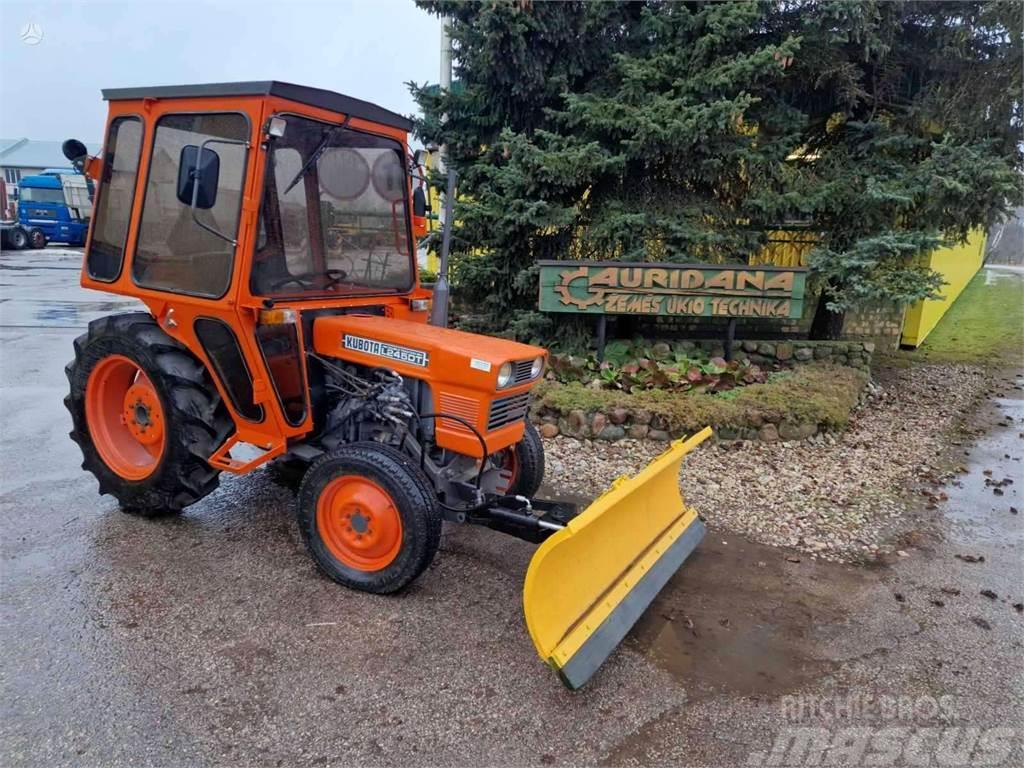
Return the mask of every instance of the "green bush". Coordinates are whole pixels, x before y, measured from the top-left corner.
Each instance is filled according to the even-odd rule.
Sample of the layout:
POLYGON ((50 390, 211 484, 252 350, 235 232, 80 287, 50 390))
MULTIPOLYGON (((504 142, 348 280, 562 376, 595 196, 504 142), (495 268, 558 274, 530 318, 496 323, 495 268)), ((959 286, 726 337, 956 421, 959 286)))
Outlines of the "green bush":
POLYGON ((536 389, 536 407, 564 413, 577 409, 587 412, 606 411, 620 407, 634 411, 644 410, 661 417, 672 431, 694 431, 708 425, 738 427, 758 426, 763 423, 788 421, 800 424, 815 424, 830 428, 844 428, 868 378, 864 372, 849 367, 826 364, 810 364, 761 384, 752 384, 719 394, 646 390, 631 392, 591 388, 577 382, 565 384, 551 381, 542 382, 536 389))

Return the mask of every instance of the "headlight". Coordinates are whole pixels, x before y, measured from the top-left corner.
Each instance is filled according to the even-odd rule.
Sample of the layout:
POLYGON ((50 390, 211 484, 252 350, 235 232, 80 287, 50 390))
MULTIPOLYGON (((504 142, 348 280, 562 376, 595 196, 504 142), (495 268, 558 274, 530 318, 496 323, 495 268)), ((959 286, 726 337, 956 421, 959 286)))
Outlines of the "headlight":
POLYGON ((531 369, 531 379, 536 378, 541 375, 544 365, 544 360, 543 356, 539 356, 534 359, 531 369))
POLYGON ((512 364, 510 362, 506 362, 500 367, 497 378, 497 384, 498 388, 503 388, 507 386, 512 382, 513 370, 512 364))

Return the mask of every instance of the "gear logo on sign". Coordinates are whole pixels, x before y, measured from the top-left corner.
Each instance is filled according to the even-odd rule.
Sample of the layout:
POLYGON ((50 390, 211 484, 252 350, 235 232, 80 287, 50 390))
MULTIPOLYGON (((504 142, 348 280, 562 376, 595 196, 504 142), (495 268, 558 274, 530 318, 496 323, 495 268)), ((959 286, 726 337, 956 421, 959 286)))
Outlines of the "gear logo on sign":
POLYGON ((35 23, 26 23, 21 29, 19 35, 22 42, 27 45, 34 46, 39 44, 43 38, 43 31, 40 25, 35 23))
POLYGON ((602 288, 593 289, 587 280, 590 271, 585 266, 575 270, 569 270, 561 273, 561 283, 555 287, 555 291, 561 296, 562 304, 567 305, 574 305, 581 309, 603 302, 606 291, 602 288), (572 285, 575 280, 583 280, 589 295, 585 297, 579 297, 573 294, 571 290, 572 285))

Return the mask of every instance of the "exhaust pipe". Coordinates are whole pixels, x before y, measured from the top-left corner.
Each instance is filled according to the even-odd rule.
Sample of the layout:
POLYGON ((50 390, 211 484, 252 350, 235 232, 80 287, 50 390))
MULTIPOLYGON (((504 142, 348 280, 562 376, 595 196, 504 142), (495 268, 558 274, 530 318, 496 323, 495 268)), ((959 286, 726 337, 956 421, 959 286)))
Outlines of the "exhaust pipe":
POLYGON ((450 165, 447 174, 447 183, 444 207, 445 216, 443 230, 438 280, 435 286, 433 294, 430 324, 440 327, 447 327, 449 307, 449 287, 447 277, 453 214, 453 204, 456 186, 456 171, 450 165))

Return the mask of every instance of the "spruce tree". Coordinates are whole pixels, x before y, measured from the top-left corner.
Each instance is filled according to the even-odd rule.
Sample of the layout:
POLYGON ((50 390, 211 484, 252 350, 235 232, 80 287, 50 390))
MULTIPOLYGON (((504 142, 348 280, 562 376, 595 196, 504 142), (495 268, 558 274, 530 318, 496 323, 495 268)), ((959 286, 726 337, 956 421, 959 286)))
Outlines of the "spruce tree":
POLYGON ((744 262, 762 248, 767 232, 793 219, 808 222, 818 241, 810 263, 824 291, 815 330, 826 336, 839 333, 845 309, 876 298, 907 302, 933 294, 940 282, 920 258, 942 241, 963 238, 973 227, 986 226, 1021 196, 1021 5, 1015 2, 611 2, 416 2, 451 25, 458 88, 449 93, 412 85, 423 114, 416 127, 423 141, 446 145, 460 179, 453 261, 458 291, 490 318, 492 326, 526 338, 553 333, 536 311, 536 261, 547 257, 685 262, 744 262))

